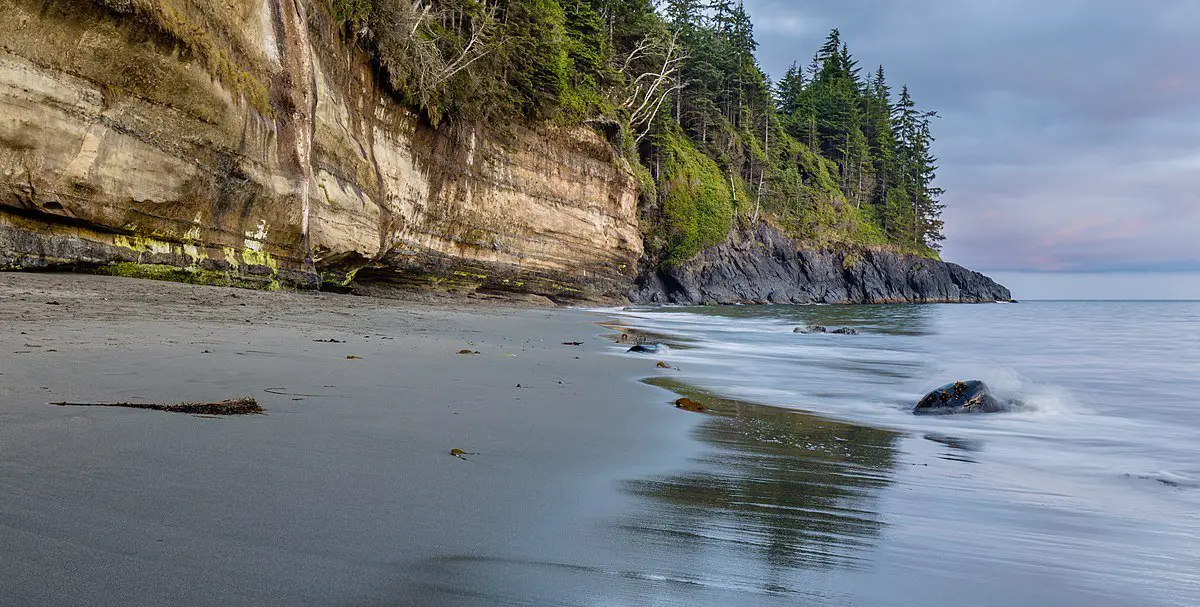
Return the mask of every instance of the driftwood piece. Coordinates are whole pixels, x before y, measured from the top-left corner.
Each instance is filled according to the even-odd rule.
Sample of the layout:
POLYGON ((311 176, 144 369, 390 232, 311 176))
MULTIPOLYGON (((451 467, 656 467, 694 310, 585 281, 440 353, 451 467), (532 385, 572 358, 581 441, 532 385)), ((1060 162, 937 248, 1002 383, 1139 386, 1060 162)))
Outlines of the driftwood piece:
POLYGON ((692 412, 702 413, 707 411, 709 409, 702 404, 690 398, 683 397, 674 402, 677 408, 692 412))
POLYGON ((167 405, 147 403, 88 403, 56 402, 48 404, 59 406, 117 407, 143 409, 199 415, 218 415, 222 416, 233 415, 262 414, 264 410, 253 397, 235 399, 206 403, 183 403, 167 405))

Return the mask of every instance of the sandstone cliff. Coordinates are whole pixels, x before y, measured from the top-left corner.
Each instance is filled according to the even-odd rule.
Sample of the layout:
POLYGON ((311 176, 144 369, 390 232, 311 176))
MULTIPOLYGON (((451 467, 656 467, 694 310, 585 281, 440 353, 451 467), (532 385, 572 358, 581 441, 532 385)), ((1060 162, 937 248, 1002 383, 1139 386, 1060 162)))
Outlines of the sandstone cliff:
POLYGON ((136 268, 169 267, 233 282, 344 283, 357 273, 359 280, 531 292, 558 298, 612 298, 627 290, 643 250, 636 217, 637 186, 629 167, 601 138, 586 130, 431 129, 380 89, 367 56, 346 43, 320 2, 295 0, 0 0, 0 157, 0 269, 115 264, 136 268))
POLYGON ((872 251, 816 251, 800 249, 795 241, 766 226, 761 226, 752 232, 737 234, 726 243, 710 249, 680 267, 643 272, 629 298, 639 303, 706 304, 765 303, 973 303, 1010 300, 1010 291, 987 277, 954 264, 909 255, 872 251))
POLYGON ((345 288, 387 286, 534 293, 561 300, 631 299, 663 303, 988 301, 1009 298, 1009 292, 981 275, 951 264, 878 252, 807 252, 767 227, 734 238, 676 269, 644 271, 631 291, 644 252, 637 214, 638 186, 631 167, 603 138, 586 129, 529 128, 517 125, 431 128, 379 85, 377 66, 345 37, 321 0, 0 0, 0 216, 0 270, 38 268, 90 269, 220 284, 345 288))

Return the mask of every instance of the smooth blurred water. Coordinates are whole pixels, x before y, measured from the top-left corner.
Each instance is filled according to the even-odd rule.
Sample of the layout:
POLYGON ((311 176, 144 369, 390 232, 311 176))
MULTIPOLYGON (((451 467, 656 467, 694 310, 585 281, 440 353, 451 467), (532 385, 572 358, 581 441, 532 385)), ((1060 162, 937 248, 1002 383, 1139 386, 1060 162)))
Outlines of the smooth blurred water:
POLYGON ((829 600, 871 604, 1200 605, 1200 343, 1200 302, 1032 302, 1023 304, 898 306, 801 306, 674 308, 612 312, 627 326, 656 334, 672 348, 661 358, 678 368, 661 375, 721 396, 811 413, 840 423, 772 417, 727 409, 730 424, 709 426, 700 434, 714 449, 694 471, 636 482, 630 490, 659 504, 710 515, 672 524, 670 512, 645 515, 650 536, 676 538, 700 530, 710 545, 725 543, 718 569, 762 580, 764 567, 780 578, 774 589, 821 587, 829 600), (983 379, 1001 396, 1025 401, 1026 410, 995 415, 916 417, 910 410, 926 391, 959 379, 983 379), (810 324, 859 329, 857 336, 795 334, 793 328, 810 324), (791 450, 785 460, 770 451, 782 443, 791 450))

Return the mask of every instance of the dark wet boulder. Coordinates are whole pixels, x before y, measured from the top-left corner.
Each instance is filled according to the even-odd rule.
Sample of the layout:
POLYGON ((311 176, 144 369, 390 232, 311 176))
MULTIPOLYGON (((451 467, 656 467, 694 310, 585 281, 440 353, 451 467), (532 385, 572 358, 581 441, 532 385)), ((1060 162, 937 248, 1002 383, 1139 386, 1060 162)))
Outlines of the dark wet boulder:
POLYGON ((852 328, 840 328, 829 332, 833 334, 848 335, 857 335, 859 334, 857 330, 852 328))
POLYGON ((828 330, 825 326, 817 325, 809 325, 803 328, 799 327, 794 329, 793 333, 814 334, 823 334, 828 332, 828 330))
POLYGON ((653 354, 658 353, 662 350, 662 346, 658 344, 639 344, 630 348, 627 352, 632 353, 636 353, 653 354))
POLYGON ((935 415, 969 413, 992 413, 1006 411, 1012 409, 1012 403, 1006 403, 996 398, 984 382, 976 380, 960 381, 945 385, 927 394, 914 408, 913 413, 919 415, 935 415))

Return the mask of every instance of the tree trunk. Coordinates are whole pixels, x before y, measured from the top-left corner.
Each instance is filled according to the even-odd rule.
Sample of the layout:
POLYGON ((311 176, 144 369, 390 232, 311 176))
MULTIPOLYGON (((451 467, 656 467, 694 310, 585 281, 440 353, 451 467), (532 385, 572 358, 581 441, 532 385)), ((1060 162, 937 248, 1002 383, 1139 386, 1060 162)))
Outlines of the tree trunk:
POLYGON ((765 175, 765 170, 769 162, 769 112, 766 116, 766 123, 764 127, 764 161, 760 170, 760 177, 758 187, 756 193, 756 203, 752 223, 757 226, 761 204, 762 190, 764 185, 765 175))

